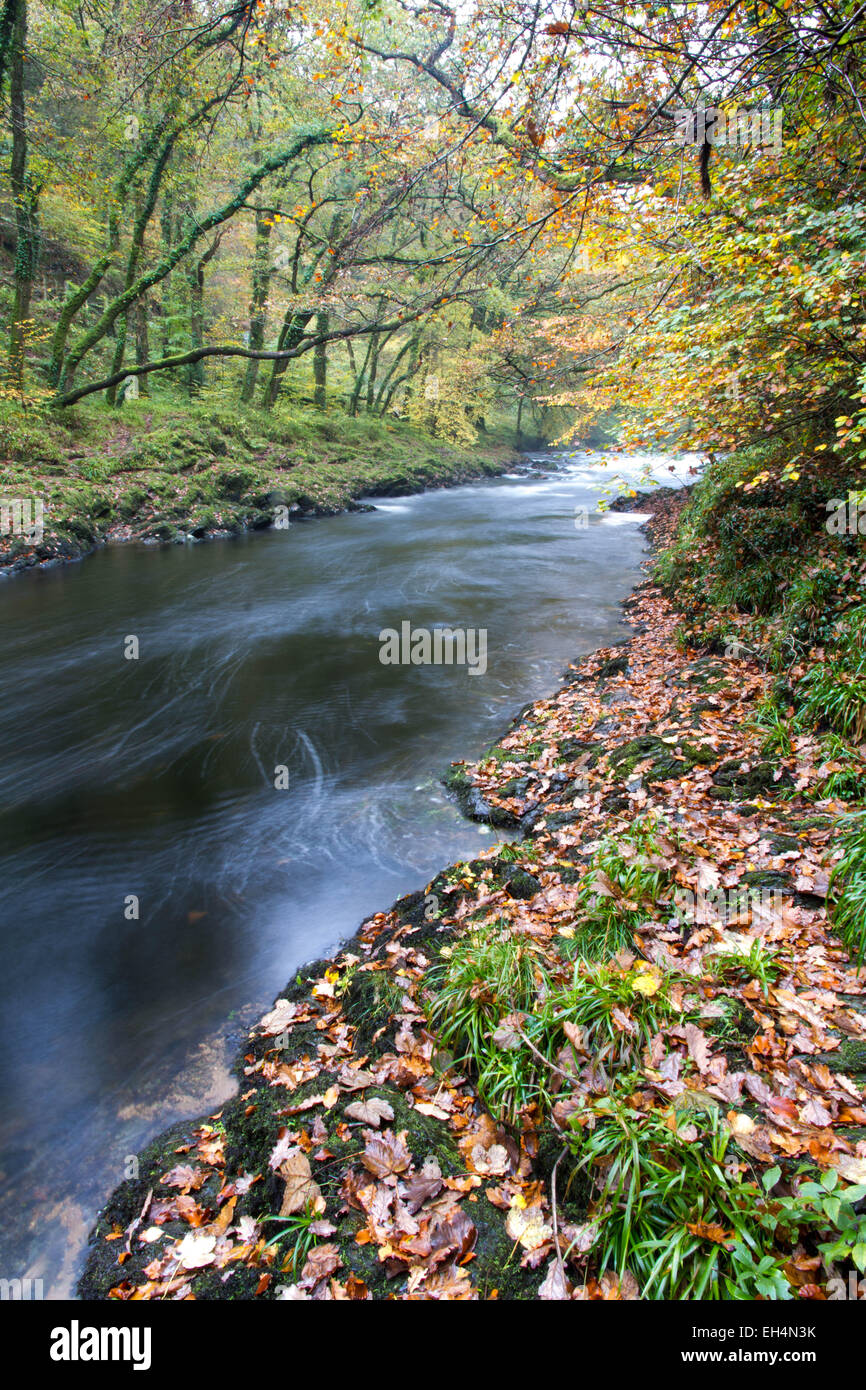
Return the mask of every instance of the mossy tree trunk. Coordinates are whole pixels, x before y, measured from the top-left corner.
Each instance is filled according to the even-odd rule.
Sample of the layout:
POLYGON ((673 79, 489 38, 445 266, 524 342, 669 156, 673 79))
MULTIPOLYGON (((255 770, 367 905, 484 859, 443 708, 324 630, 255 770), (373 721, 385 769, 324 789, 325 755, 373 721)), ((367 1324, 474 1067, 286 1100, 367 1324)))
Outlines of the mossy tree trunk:
MULTIPOLYGON (((314 401, 317 407, 325 410, 327 395, 327 341, 317 342, 315 347, 313 363, 315 388, 314 393, 314 401)), ((328 335, 329 321, 327 313, 319 312, 316 319, 316 330, 317 336, 328 335)))
POLYGON ((26 344, 33 286, 39 251, 38 220, 39 189, 34 185, 28 166, 28 156, 24 86, 24 62, 27 28, 27 13, 25 0, 18 1, 11 27, 8 55, 10 78, 10 118, 12 134, 12 151, 9 178, 14 207, 15 229, 14 287, 9 342, 9 385, 20 392, 23 388, 26 344))
MULTIPOLYGON (((271 217, 258 205, 256 209, 256 237, 252 276, 250 308, 249 347, 254 350, 261 350, 264 346, 268 298, 271 275, 270 252, 271 217)), ((240 399, 247 404, 253 400, 260 364, 257 359, 248 359, 240 399)))
MULTIPOLYGON (((149 361, 149 336, 146 300, 142 299, 136 303, 134 314, 136 364, 141 365, 149 361)), ((149 380, 148 375, 143 375, 139 380, 139 389, 141 396, 150 397, 149 380)))
POLYGON ((366 399, 366 408, 368 413, 372 413, 374 407, 376 382, 378 367, 380 344, 378 334, 372 334, 369 367, 367 376, 366 399))
MULTIPOLYGON (((290 351, 297 347, 304 336, 306 328, 313 316, 312 311, 299 313, 288 310, 283 323, 277 343, 277 351, 290 351)), ((276 402, 288 364, 288 359, 274 360, 270 378, 263 394, 263 404, 270 409, 276 402)))
MULTIPOLYGON (((189 338, 191 351, 195 351, 204 345, 204 290, 206 266, 216 253, 222 237, 221 232, 216 235, 212 244, 197 261, 188 263, 189 291, 189 338)), ((187 376, 188 393, 191 399, 200 395, 204 386, 204 361, 200 359, 190 364, 187 376)))

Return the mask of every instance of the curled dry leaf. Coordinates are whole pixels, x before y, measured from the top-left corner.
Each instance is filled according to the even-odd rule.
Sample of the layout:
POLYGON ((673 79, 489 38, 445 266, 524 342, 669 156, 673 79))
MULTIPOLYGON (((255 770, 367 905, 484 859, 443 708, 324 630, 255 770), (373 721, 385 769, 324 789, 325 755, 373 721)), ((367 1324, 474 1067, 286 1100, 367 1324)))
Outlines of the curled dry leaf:
POLYGON ((438 1218, 431 1224, 430 1237, 431 1250, 438 1251, 455 1252, 455 1258, 460 1262, 474 1248, 477 1237, 477 1228, 463 1209, 459 1207, 445 1218, 438 1218))
POLYGON ((544 1244, 552 1238, 552 1227, 546 1222, 540 1205, 524 1206, 513 1205, 506 1220, 506 1230, 511 1240, 520 1243, 525 1250, 531 1251, 544 1244))
POLYGON ((857 1158, 853 1155, 843 1153, 835 1156, 835 1166, 843 1177, 850 1182, 858 1184, 866 1183, 866 1157, 857 1158))
POLYGON ((261 1032, 266 1036, 278 1035, 292 1025, 299 1011, 298 1005, 285 999, 278 999, 275 1004, 274 1009, 262 1018, 259 1025, 261 1032))
POLYGON ((427 1201, 437 1196, 443 1187, 442 1175, 438 1161, 434 1158, 426 1161, 421 1171, 406 1180, 403 1189, 405 1203, 410 1213, 414 1215, 427 1201))
POLYGON ((449 1111, 441 1106, 432 1102, 420 1101, 415 1104, 415 1111, 428 1117, 444 1121, 449 1118, 449 1111))
POLYGON ((363 1089, 375 1084, 375 1078, 371 1072, 360 1068, 355 1069, 345 1064, 338 1075, 338 1084, 343 1091, 351 1091, 363 1089))
POLYGON ((596 1222, 591 1221, 577 1226, 564 1225, 560 1231, 561 1238, 565 1248, 563 1252, 567 1257, 576 1259, 588 1253, 596 1242, 600 1233, 600 1225, 596 1222))
POLYGON ((719 1245, 726 1246, 734 1237, 734 1231, 726 1232, 722 1226, 714 1223, 696 1222, 686 1224, 687 1229, 698 1237, 719 1245))
POLYGON ((521 1032, 524 1020, 524 1015, 519 1013, 512 1013, 502 1018, 498 1026, 492 1034, 492 1040, 496 1046, 504 1050, 515 1050, 521 1047, 523 1042, 521 1032))
POLYGON ((554 1301, 562 1301, 570 1298, 570 1289, 559 1261, 555 1258, 550 1265, 546 1275, 539 1289, 538 1296, 539 1300, 554 1301))
POLYGON ((588 1051, 585 1040, 584 1030, 568 1020, 564 1020, 562 1025, 566 1036, 574 1051, 585 1056, 588 1051))
POLYGON ((362 1159, 364 1166, 376 1176, 382 1178, 406 1171, 411 1165, 411 1155, 405 1143, 406 1131, 396 1135, 390 1130, 386 1130, 380 1135, 371 1136, 367 1143, 362 1159))
POLYGON ((382 1121, 391 1122, 394 1118, 394 1111, 389 1103, 377 1097, 372 1097, 365 1101, 354 1102, 346 1107, 344 1113, 347 1118, 366 1124, 373 1128, 378 1129, 382 1121))
POLYGON ((608 1301, 632 1301, 640 1299, 640 1290, 637 1281, 630 1271, 626 1270, 620 1278, 610 1270, 603 1273, 598 1283, 600 1299, 608 1301))
POLYGON ((188 1165, 178 1165, 159 1179, 163 1185, 179 1188, 183 1194, 199 1190, 207 1179, 208 1175, 203 1169, 193 1168, 188 1165))
POLYGON ((278 1171, 285 1180, 285 1188, 279 1216, 287 1216, 309 1207, 317 1213, 325 1212, 325 1202, 320 1189, 312 1175, 309 1160, 303 1152, 299 1150, 283 1161, 278 1171))
POLYGON ((337 1245, 330 1243, 315 1246, 310 1252, 305 1263, 300 1282, 301 1287, 312 1288, 323 1279, 331 1275, 342 1264, 337 1245))
POLYGON ((195 1269, 202 1268, 213 1263, 215 1256, 216 1237, 203 1234, 195 1235, 191 1233, 184 1237, 177 1247, 175 1252, 182 1268, 187 1269, 195 1269))
POLYGON ((708 1067, 710 1055, 710 1044, 708 1039, 701 1029, 692 1023, 687 1023, 684 1029, 688 1051, 699 1071, 704 1072, 708 1067))

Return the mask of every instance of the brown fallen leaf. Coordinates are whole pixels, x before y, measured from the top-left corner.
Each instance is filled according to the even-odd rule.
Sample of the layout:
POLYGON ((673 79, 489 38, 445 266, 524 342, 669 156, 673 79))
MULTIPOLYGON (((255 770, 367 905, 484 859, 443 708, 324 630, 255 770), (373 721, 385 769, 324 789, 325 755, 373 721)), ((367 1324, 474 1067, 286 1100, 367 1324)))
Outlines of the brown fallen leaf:
POLYGON ((454 1257, 459 1264, 474 1248, 477 1238, 477 1228, 461 1207, 446 1217, 435 1217, 430 1226, 430 1247, 434 1251, 454 1252, 454 1257))
POLYGON ((330 1243, 315 1246, 310 1252, 305 1263, 299 1283, 303 1288, 312 1288, 321 1280, 331 1275, 342 1264, 337 1245, 330 1243))
POLYGON ((325 1212, 325 1202, 320 1189, 312 1175, 309 1160, 303 1152, 299 1150, 283 1161, 278 1171, 285 1180, 285 1188, 279 1216, 287 1216, 309 1207, 317 1213, 325 1212))
POLYGON ((539 1289, 538 1296, 539 1300, 554 1301, 562 1301, 570 1298, 570 1289, 559 1261, 555 1258, 549 1267, 546 1275, 539 1289))
POLYGON ((193 1168, 188 1165, 178 1165, 160 1178, 160 1182, 164 1185, 179 1188, 183 1194, 199 1190, 207 1179, 208 1175, 203 1169, 193 1168))
POLYGON ((706 1035, 694 1023, 687 1023, 684 1029, 688 1051, 699 1071, 703 1073, 708 1068, 710 1056, 710 1042, 706 1035))
POLYGON ((389 1103, 377 1097, 371 1097, 370 1100, 354 1102, 346 1107, 344 1113, 348 1118, 368 1125, 377 1130, 383 1120, 389 1122, 394 1119, 394 1111, 389 1103))
POLYGON ((734 1231, 726 1232, 722 1226, 717 1224, 701 1222, 686 1223, 686 1228, 700 1238, 708 1240, 716 1244, 724 1246, 734 1238, 734 1231))
POLYGON ((506 1220, 506 1230, 511 1240, 518 1242, 527 1250, 533 1250, 549 1241, 553 1235, 552 1227, 545 1221, 542 1206, 537 1205, 523 1206, 513 1205, 506 1220))
POLYGON ((390 1130, 386 1130, 380 1135, 373 1135, 368 1139, 362 1159, 364 1166, 377 1177, 384 1178, 407 1170, 411 1163, 411 1155, 405 1143, 406 1130, 397 1135, 390 1130))
POLYGON ((426 1162, 420 1172, 407 1179, 402 1189, 406 1205, 410 1213, 414 1215, 427 1201, 435 1197, 442 1191, 443 1181, 438 1160, 432 1159, 426 1162))

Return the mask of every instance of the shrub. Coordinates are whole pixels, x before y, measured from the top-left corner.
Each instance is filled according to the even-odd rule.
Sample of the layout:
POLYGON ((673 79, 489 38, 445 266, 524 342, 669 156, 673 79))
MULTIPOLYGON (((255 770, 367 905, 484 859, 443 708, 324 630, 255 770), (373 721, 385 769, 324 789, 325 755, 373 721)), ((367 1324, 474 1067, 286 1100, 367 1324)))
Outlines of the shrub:
POLYGON ((567 950, 583 959, 608 959, 622 949, 632 946, 634 929, 655 912, 659 898, 667 898, 672 880, 665 856, 673 847, 668 838, 672 831, 666 823, 650 815, 635 821, 630 830, 616 839, 605 839, 595 853, 587 872, 580 881, 578 896, 581 913, 567 950))
POLYGON ((839 822, 843 832, 840 843, 842 853, 831 874, 828 896, 832 923, 859 965, 862 965, 866 951, 866 813, 858 812, 844 818, 839 822))
POLYGON ((569 988, 552 993, 538 1018, 530 1024, 529 1031, 540 1051, 549 1056, 565 1043, 567 1025, 572 1039, 581 1033, 583 1050, 603 1065, 633 1067, 653 1038, 666 1024, 683 1021, 684 1015, 670 999, 670 986, 675 977, 642 960, 631 966, 585 964, 577 968, 573 982, 569 988))
POLYGON ((513 1121, 522 1107, 531 1102, 547 1084, 547 1072, 515 1035, 516 1046, 504 1046, 493 1038, 503 1021, 511 1016, 533 1013, 550 986, 542 949, 529 936, 516 935, 495 925, 475 929, 450 948, 443 949, 441 961, 428 974, 428 1016, 443 1046, 455 1050, 458 1065, 470 1064, 476 1074, 479 1094, 492 1113, 513 1121))

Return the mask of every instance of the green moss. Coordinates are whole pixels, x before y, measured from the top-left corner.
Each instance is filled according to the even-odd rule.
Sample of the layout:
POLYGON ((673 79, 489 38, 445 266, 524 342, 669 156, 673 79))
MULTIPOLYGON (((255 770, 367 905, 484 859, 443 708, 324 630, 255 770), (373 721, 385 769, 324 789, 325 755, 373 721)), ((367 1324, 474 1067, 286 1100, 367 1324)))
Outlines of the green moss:
POLYGON ((272 414, 249 409, 230 414, 214 403, 177 405, 141 398, 113 412, 91 402, 73 412, 27 411, 0 402, 0 495, 41 498, 45 506, 45 535, 37 545, 15 537, 0 540, 0 564, 26 565, 85 552, 103 539, 127 537, 170 540, 272 525, 277 504, 312 514, 331 514, 348 508, 359 496, 412 492, 500 472, 511 451, 462 450, 434 440, 402 425, 293 409, 285 404, 272 414))
POLYGON ((781 769, 781 775, 777 776, 778 769, 770 762, 760 762, 746 769, 737 758, 725 761, 713 775, 714 786, 709 791, 710 796, 718 800, 745 800, 773 793, 777 795, 790 788, 793 780, 786 769, 781 769))
POLYGON ((714 762, 718 756, 715 750, 707 746, 690 744, 684 741, 673 744, 666 743, 659 737, 652 735, 643 735, 609 752, 608 762, 622 780, 627 780, 639 764, 650 760, 650 764, 643 776, 646 782, 655 782, 683 776, 692 766, 714 762))
POLYGON ((866 1072, 866 1045, 863 1041, 847 1038, 842 1041, 838 1050, 814 1056, 813 1061, 825 1063, 830 1071, 836 1072, 861 1074, 866 1072))

